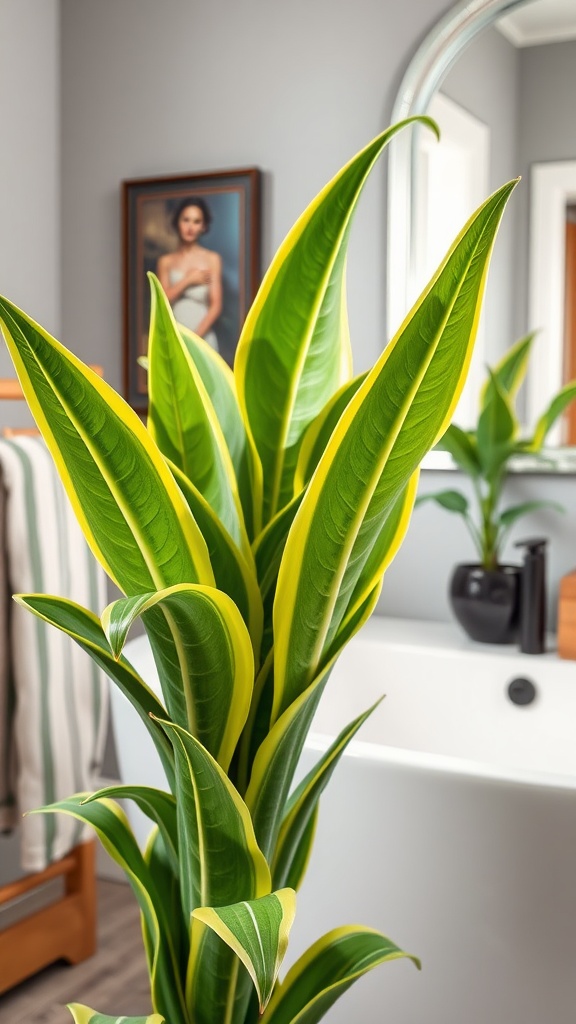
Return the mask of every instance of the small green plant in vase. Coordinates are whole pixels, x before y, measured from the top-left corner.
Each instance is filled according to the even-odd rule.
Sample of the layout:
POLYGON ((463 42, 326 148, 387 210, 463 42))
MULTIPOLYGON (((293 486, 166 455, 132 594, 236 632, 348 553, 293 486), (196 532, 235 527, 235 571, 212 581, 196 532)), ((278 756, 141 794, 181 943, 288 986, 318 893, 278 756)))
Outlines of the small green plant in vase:
POLYGON ((540 500, 502 507, 502 492, 509 470, 510 460, 541 454, 549 431, 576 396, 576 381, 571 381, 562 388, 542 414, 530 436, 520 437, 520 425, 515 406, 517 394, 526 374, 530 352, 535 336, 534 331, 515 343, 495 368, 488 370, 488 377, 480 397, 478 421, 475 430, 464 430, 452 423, 436 447, 449 453, 460 471, 469 478, 472 488, 472 500, 455 488, 418 496, 417 505, 431 500, 446 510, 461 516, 470 534, 479 558, 478 564, 456 567, 450 589, 453 607, 457 618, 474 639, 491 642, 510 642, 516 638, 518 605, 518 567, 501 564, 501 554, 511 528, 524 516, 545 506, 562 512, 561 507, 553 502, 540 500))
MULTIPOLYGON (((293 227, 270 266, 243 328, 233 373, 203 340, 177 325, 158 281, 151 277, 152 305, 148 359, 150 407, 147 428, 123 399, 10 301, 0 299, 0 322, 21 383, 93 551, 124 595, 97 617, 67 599, 44 595, 18 595, 18 602, 80 643, 131 701, 149 731, 165 769, 170 792, 130 785, 72 797, 43 810, 68 813, 90 824, 127 876, 139 903, 150 978, 152 1016, 120 1018, 128 1024, 315 1024, 356 978, 380 963, 408 955, 383 934, 360 926, 340 928, 318 939, 279 983, 278 975, 313 838, 319 798, 343 751, 371 710, 349 725, 296 789, 292 782, 312 718, 339 653, 375 609, 385 571, 408 528, 421 459, 446 429, 464 381, 495 233, 514 182, 500 188, 472 217, 396 335, 370 372, 353 378, 345 299, 345 257, 351 218, 366 179, 383 148, 401 125, 388 130, 366 147, 326 186, 293 227), (121 653, 131 625, 141 617, 157 664, 163 696, 160 701, 121 653), (151 834, 143 853, 117 800, 132 799, 151 819, 151 834)), ((75 1024, 111 1024, 118 1019, 72 1003, 75 1024)))

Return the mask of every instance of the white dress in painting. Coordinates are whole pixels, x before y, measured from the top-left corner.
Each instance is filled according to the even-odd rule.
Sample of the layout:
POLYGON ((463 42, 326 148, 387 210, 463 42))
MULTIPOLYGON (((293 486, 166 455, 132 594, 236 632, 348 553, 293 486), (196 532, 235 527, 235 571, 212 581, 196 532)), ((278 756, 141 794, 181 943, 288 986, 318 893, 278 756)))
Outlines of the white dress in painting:
MULTIPOLYGON (((191 330, 195 330, 206 314, 209 303, 209 286, 205 284, 190 285, 172 304, 172 309, 176 320, 191 330)), ((218 344, 215 332, 211 328, 204 336, 204 340, 214 349, 218 352, 218 344)), ((170 285, 176 284, 183 276, 183 272, 178 269, 170 269, 170 285)))

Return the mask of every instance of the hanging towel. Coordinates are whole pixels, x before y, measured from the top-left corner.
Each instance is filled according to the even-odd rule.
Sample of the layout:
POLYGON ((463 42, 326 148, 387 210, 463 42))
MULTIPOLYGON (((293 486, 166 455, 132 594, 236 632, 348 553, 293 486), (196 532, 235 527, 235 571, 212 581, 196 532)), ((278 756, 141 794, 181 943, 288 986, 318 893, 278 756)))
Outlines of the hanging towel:
POLYGON ((35 873, 61 857, 88 834, 78 821, 64 814, 21 815, 82 790, 94 790, 102 759, 108 720, 107 679, 90 658, 71 639, 10 600, 9 595, 19 592, 38 592, 68 597, 100 614, 106 602, 105 576, 88 548, 47 449, 40 437, 21 436, 0 441, 0 520, 4 541, 0 580, 0 830, 8 830, 21 823, 21 859, 24 870, 35 873))

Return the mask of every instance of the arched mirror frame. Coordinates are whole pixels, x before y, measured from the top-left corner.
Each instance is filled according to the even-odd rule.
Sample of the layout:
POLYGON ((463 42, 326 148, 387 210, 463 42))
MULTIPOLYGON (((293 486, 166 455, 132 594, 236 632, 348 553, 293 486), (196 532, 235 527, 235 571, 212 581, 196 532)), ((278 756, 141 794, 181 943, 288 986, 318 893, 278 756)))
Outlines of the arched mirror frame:
MULTIPOLYGON (((492 24, 498 18, 531 0, 459 0, 436 24, 422 42, 409 64, 400 86, 392 112, 392 123, 427 112, 432 98, 455 61, 477 34, 492 24)), ((396 330, 407 311, 413 272, 414 234, 416 227, 412 213, 414 206, 414 133, 408 130, 398 134, 390 144, 388 179, 388 250, 395 257, 388 260, 387 289, 388 331, 390 335, 396 330)))
MULTIPOLYGON (((427 112, 432 99, 451 67, 474 38, 498 19, 532 0, 460 0, 435 25, 422 42, 410 62, 401 83, 392 112, 392 123, 427 112)), ((389 337, 397 329, 408 309, 415 271, 414 256, 416 249, 414 242, 417 228, 413 215, 415 199, 414 150, 414 132, 407 130, 396 136, 390 145, 388 179, 388 252, 394 256, 387 261, 387 324, 389 337)), ((521 471, 576 472, 575 450, 563 448, 550 453, 546 463, 537 461, 531 466, 526 459, 510 465, 511 470, 521 471)), ((424 461, 423 468, 444 469, 455 468, 448 455, 434 452, 424 461)))

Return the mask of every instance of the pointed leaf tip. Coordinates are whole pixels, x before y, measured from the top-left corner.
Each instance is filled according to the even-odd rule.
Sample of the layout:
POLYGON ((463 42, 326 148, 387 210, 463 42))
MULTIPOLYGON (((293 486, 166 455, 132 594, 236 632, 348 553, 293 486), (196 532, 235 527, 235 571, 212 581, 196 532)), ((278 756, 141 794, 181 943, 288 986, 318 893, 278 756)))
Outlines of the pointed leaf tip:
POLYGON ((192 916, 215 932, 236 954, 249 972, 258 994, 261 1015, 264 1011, 271 997, 281 964, 287 949, 289 933, 294 919, 296 907, 296 895, 293 889, 285 888, 254 900, 244 901, 231 906, 209 907, 199 907, 194 910, 192 916))
POLYGON ((76 1003, 68 1003, 67 1008, 73 1016, 75 1024, 166 1024, 165 1018, 162 1015, 155 1013, 149 1015, 132 1017, 120 1016, 111 1016, 99 1013, 84 1005, 76 1003))

